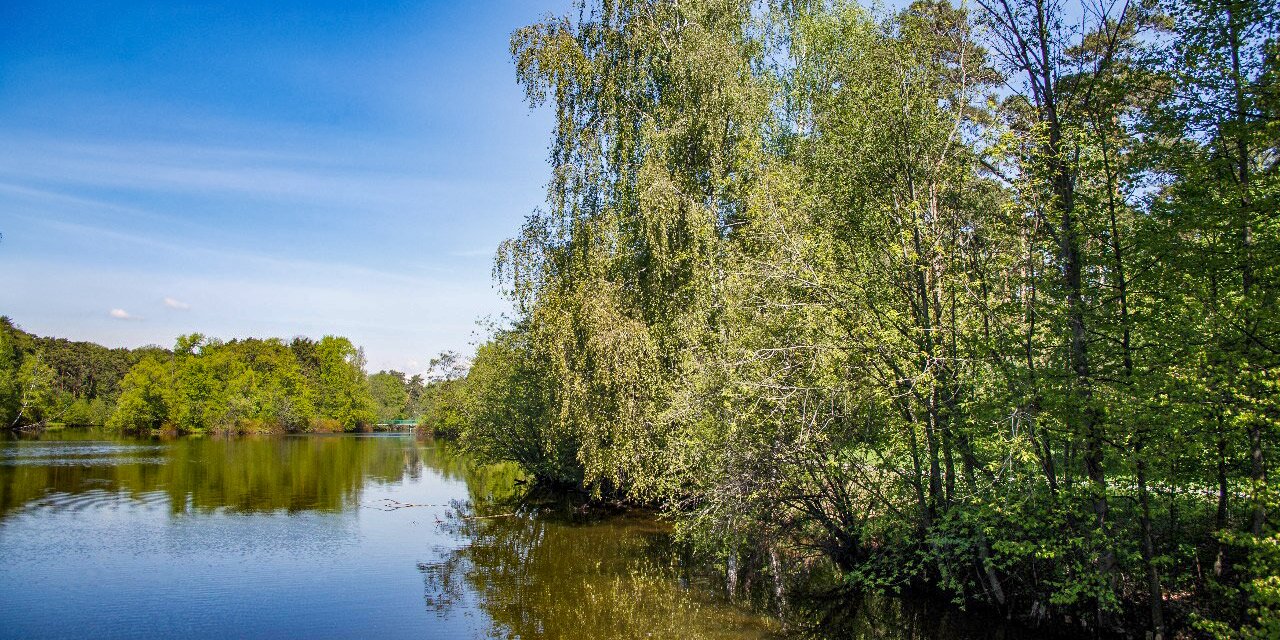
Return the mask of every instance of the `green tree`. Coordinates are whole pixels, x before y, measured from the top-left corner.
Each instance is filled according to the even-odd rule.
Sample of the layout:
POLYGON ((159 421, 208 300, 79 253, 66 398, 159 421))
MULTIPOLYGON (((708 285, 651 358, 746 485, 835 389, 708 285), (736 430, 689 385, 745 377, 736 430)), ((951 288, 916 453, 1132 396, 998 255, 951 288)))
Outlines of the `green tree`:
POLYGON ((245 339, 226 342, 193 334, 179 337, 172 355, 162 360, 152 357, 145 358, 126 375, 120 402, 111 422, 117 429, 138 430, 166 427, 182 432, 295 432, 318 428, 351 430, 374 421, 374 404, 364 375, 362 354, 345 338, 328 337, 318 342, 295 340, 289 345, 278 339, 245 339))
POLYGON ((121 394, 115 411, 109 420, 107 426, 117 430, 129 432, 146 431, 163 427, 170 422, 170 399, 171 377, 164 364, 153 358, 148 357, 139 362, 124 378, 121 384, 121 394))
POLYGON ((468 392, 467 383, 464 379, 468 373, 467 364, 459 353, 452 351, 444 351, 430 360, 425 385, 417 392, 420 424, 430 430, 434 435, 449 438, 457 437, 465 427, 467 416, 468 392))
POLYGON ((371 394, 376 406, 376 420, 380 423, 409 418, 413 410, 410 406, 409 386, 404 373, 396 371, 381 371, 369 376, 368 380, 371 394))
POLYGON ((19 383, 18 371, 21 365, 21 356, 15 335, 15 329, 10 319, 6 316, 0 316, 0 424, 9 425, 15 421, 20 405, 21 387, 19 383))
POLYGON ((583 481, 584 470, 579 458, 578 434, 565 429, 565 422, 549 420, 551 383, 526 332, 517 329, 499 333, 478 348, 476 356, 462 386, 458 387, 445 400, 444 410, 459 410, 461 426, 460 441, 467 450, 485 461, 515 461, 542 483, 553 486, 578 486, 583 481))
POLYGON ((1280 417, 1276 406, 1280 219, 1275 213, 1280 104, 1274 2, 1197 0, 1084 5, 1034 0, 982 0, 971 14, 944 2, 921 1, 890 15, 846 2, 630 1, 577 3, 577 18, 548 18, 511 38, 518 78, 532 104, 549 103, 555 114, 547 203, 499 251, 496 274, 514 304, 515 319, 480 348, 462 385, 430 384, 427 405, 440 426, 461 416, 461 443, 489 460, 517 460, 540 480, 665 507, 684 539, 722 563, 727 583, 764 573, 782 600, 788 562, 818 553, 840 583, 869 590, 925 585, 1035 621, 1052 619, 1111 629, 1138 619, 1154 637, 1168 637, 1193 612, 1215 633, 1262 636, 1274 629, 1274 493, 1267 484, 1280 417))
POLYGON ((376 420, 374 400, 370 394, 364 371, 365 360, 362 353, 346 338, 326 335, 316 344, 315 403, 317 413, 323 417, 335 420, 344 430, 351 430, 371 424, 376 420))
POLYGON ((42 353, 38 352, 26 356, 16 374, 17 398, 17 410, 9 427, 39 427, 60 417, 69 401, 63 394, 59 394, 56 388, 56 373, 44 360, 42 353))
POLYGON ((598 493, 615 493, 650 482, 659 473, 663 434, 657 418, 692 351, 706 346, 713 332, 715 268, 724 237, 736 220, 742 195, 749 187, 761 140, 756 134, 769 109, 769 95, 752 68, 762 50, 747 33, 754 19, 749 4, 724 0, 699 0, 679 3, 629 0, 616 3, 579 2, 578 21, 556 17, 516 31, 511 41, 518 77, 532 106, 549 102, 555 116, 547 210, 530 215, 519 235, 501 247, 497 270, 518 309, 536 361, 546 366, 548 420, 558 423, 550 432, 576 434, 587 484, 598 493))
POLYGON ((1264 577, 1280 570, 1273 553, 1267 551, 1275 525, 1267 506, 1275 500, 1267 481, 1273 455, 1268 447, 1280 434, 1280 408, 1277 404, 1280 322, 1276 299, 1280 294, 1280 222, 1276 215, 1280 185, 1277 174, 1276 73, 1277 4, 1269 0, 1228 2, 1189 0, 1169 3, 1175 39, 1164 71, 1174 87, 1148 116, 1153 171, 1163 188, 1153 203, 1149 231, 1162 256, 1155 271, 1168 295, 1160 337, 1178 356, 1169 369, 1171 395, 1192 408, 1187 438, 1201 455, 1191 458, 1192 478, 1213 477, 1217 498, 1212 521, 1219 541, 1212 574, 1230 596, 1217 608, 1236 610, 1237 582, 1252 601, 1252 624, 1241 627, 1228 623, 1215 628, 1223 636, 1263 637, 1278 624, 1273 588, 1264 577), (1246 511, 1243 528, 1235 524, 1240 510, 1246 511))

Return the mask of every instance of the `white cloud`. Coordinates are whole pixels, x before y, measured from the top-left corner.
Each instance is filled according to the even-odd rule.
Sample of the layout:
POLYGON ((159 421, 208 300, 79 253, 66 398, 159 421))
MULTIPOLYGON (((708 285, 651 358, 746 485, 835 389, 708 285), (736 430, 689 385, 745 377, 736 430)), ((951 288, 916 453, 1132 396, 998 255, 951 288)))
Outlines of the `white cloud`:
POLYGON ((171 297, 165 297, 163 300, 164 305, 169 308, 177 310, 184 310, 182 311, 190 310, 191 306, 187 303, 179 301, 171 297))
POLYGON ((123 320, 140 320, 141 318, 133 315, 122 309, 118 308, 110 309, 109 315, 113 318, 123 320))

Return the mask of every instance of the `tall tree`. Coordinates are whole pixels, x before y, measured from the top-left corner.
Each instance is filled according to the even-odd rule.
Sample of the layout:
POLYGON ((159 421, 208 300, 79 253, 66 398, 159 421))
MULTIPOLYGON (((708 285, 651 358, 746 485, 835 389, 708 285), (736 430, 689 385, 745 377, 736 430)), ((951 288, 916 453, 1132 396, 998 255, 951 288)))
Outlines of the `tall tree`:
POLYGON ((722 237, 732 224, 759 145, 756 130, 768 107, 767 96, 757 85, 751 65, 759 50, 748 36, 751 6, 727 0, 626 0, 622 2, 579 2, 577 21, 559 17, 516 31, 511 40, 518 76, 533 106, 549 100, 556 114, 547 209, 530 217, 520 235, 502 246, 498 268, 545 362, 551 390, 551 418, 579 434, 588 479, 597 490, 610 491, 643 482, 653 468, 645 453, 660 449, 654 420, 689 353, 704 342, 714 311, 710 294, 722 237))

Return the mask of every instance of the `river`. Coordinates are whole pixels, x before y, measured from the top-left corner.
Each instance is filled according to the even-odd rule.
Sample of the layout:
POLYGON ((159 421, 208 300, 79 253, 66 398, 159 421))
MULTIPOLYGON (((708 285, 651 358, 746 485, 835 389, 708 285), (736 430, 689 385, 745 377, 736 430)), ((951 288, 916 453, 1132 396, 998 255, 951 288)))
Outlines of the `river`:
MULTIPOLYGON (((33 437, 0 437, 0 638, 248 637, 261 638, 713 638, 729 640, 772 637, 780 633, 778 622, 729 603, 717 588, 680 563, 666 527, 653 517, 637 513, 587 518, 511 506, 524 486, 518 469, 509 465, 480 466, 448 444, 421 441, 403 434, 242 437, 126 438, 94 431, 66 430, 33 437)), ((990 626, 967 632, 951 618, 893 606, 875 608, 882 616, 858 615, 853 636, 872 638, 987 638, 990 626)))

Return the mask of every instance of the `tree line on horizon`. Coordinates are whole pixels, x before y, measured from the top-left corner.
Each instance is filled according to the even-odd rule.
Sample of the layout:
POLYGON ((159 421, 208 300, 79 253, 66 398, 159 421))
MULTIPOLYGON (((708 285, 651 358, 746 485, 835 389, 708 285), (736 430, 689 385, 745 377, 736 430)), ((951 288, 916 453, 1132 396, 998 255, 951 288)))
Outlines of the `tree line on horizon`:
POLYGON ((441 423, 440 399, 449 392, 450 381, 459 377, 462 363, 458 355, 448 351, 433 359, 427 376, 388 370, 366 375, 364 353, 344 337, 326 336, 318 340, 298 336, 290 340, 253 338, 224 341, 197 334, 179 336, 173 349, 151 346, 134 349, 112 349, 88 342, 40 337, 24 332, 6 317, 0 319, 0 427, 12 429, 37 428, 53 425, 100 426, 127 433, 262 433, 359 430, 397 420, 416 420, 424 416, 441 423))
POLYGON ((790 587, 818 574, 853 590, 923 589, 1025 620, 1086 628, 1256 638, 1280 636, 1280 540, 1273 472, 1280 418, 1280 87, 1275 0, 982 0, 964 5, 922 0, 894 13, 843 1, 579 0, 571 16, 552 17, 514 32, 510 50, 529 103, 554 112, 547 200, 499 250, 494 272, 515 307, 511 322, 482 345, 455 396, 462 444, 485 459, 517 461, 541 482, 664 509, 684 541, 721 564, 728 584, 773 584, 769 599, 783 601, 790 587))

